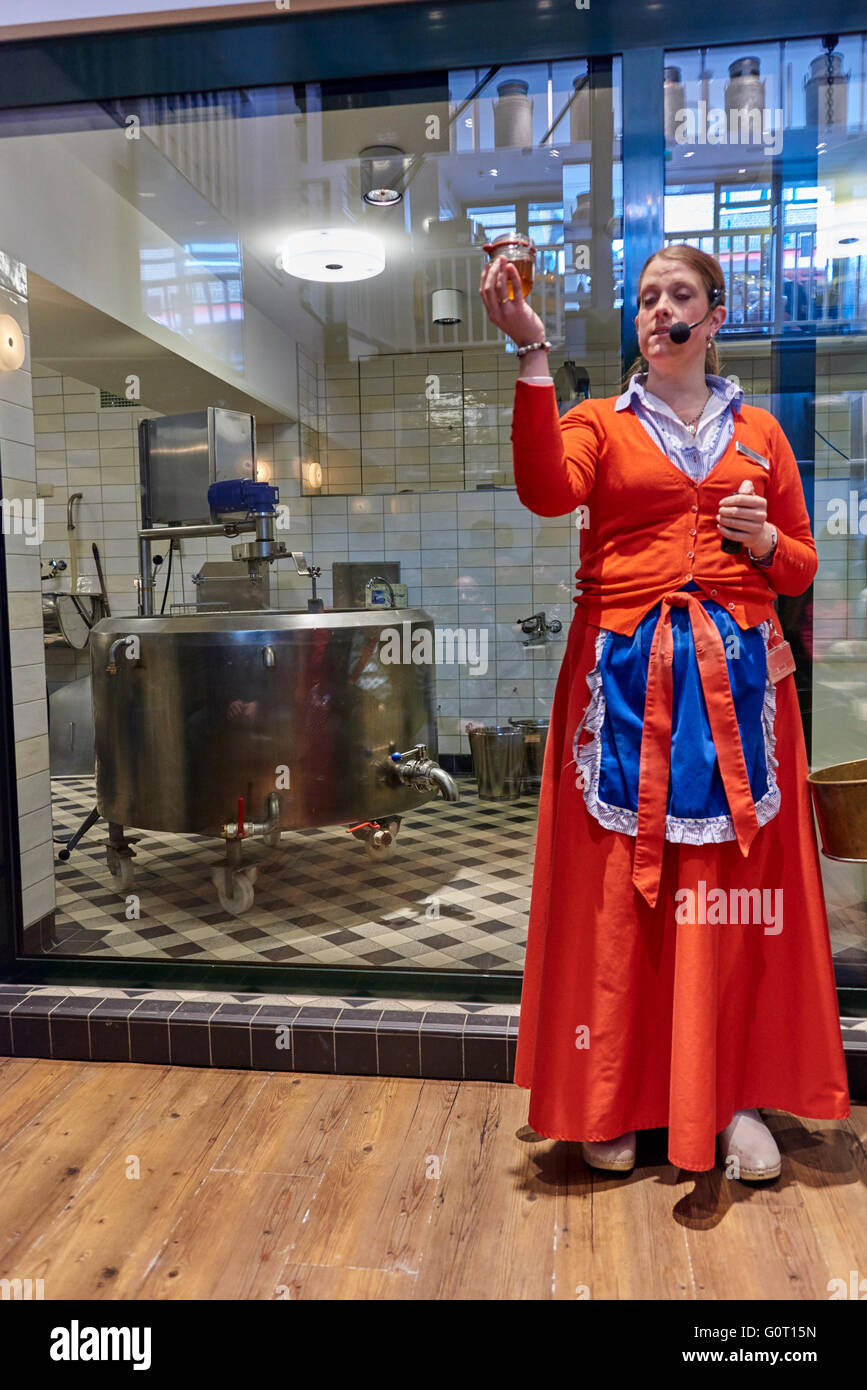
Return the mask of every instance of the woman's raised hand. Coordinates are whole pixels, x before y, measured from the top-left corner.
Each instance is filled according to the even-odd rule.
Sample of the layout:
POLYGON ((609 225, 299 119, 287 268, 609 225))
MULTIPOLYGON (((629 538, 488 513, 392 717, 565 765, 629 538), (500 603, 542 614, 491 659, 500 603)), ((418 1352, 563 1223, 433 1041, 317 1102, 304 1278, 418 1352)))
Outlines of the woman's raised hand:
POLYGON ((523 297, 519 273, 514 264, 501 255, 484 267, 481 278, 480 294, 491 322, 509 336, 519 346, 545 340, 545 324, 523 297), (508 284, 510 280, 513 288, 514 300, 508 299, 508 284))

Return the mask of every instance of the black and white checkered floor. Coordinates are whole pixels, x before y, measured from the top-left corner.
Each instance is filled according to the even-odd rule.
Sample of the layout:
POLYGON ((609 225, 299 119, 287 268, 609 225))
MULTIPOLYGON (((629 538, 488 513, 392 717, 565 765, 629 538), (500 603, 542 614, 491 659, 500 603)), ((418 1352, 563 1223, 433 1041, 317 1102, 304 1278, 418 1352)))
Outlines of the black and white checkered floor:
MULTIPOLYGON (((523 967, 538 805, 537 796, 506 803, 480 802, 474 777, 458 776, 460 802, 428 801, 403 817, 400 833, 388 858, 373 861, 361 843, 340 826, 285 833, 276 849, 254 839, 244 844, 244 864, 257 867, 254 904, 240 917, 220 906, 210 873, 225 862, 225 846, 219 839, 135 830, 135 880, 127 891, 114 888, 105 862, 106 825, 98 821, 64 864, 56 860, 58 954, 152 959, 172 959, 488 971, 520 971, 523 967), (126 893, 134 893, 141 903, 139 920, 127 920, 126 893)), ((55 837, 74 832, 95 803, 94 778, 53 778, 52 799, 55 837)))
MULTIPOLYGON (((390 857, 372 861, 362 843, 339 826, 286 833, 276 849, 252 839, 244 845, 244 865, 257 867, 254 905, 237 918, 220 905, 210 873, 226 861, 222 840, 136 830, 134 892, 141 903, 139 920, 127 920, 126 894, 113 886, 105 860, 106 822, 96 823, 65 864, 56 860, 57 936, 54 954, 195 960, 515 972, 523 971, 538 805, 536 796, 499 804, 479 800, 475 778, 459 775, 460 802, 428 801, 406 815, 390 857)), ((851 902, 851 885, 834 881, 828 887, 832 950, 837 968, 862 971, 867 953, 867 913, 864 902, 851 902)), ((75 831, 95 803, 94 778, 52 778, 52 800, 55 837, 75 831)))

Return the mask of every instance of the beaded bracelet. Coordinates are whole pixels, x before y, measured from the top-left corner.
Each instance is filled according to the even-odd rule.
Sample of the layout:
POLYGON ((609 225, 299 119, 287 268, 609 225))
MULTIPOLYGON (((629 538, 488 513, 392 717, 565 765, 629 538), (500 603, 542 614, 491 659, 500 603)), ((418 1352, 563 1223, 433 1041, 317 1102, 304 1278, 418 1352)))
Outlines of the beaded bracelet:
POLYGON ((520 358, 529 352, 535 350, 544 350, 549 353, 552 348, 552 344, 547 341, 533 343, 516 348, 516 356, 520 358))

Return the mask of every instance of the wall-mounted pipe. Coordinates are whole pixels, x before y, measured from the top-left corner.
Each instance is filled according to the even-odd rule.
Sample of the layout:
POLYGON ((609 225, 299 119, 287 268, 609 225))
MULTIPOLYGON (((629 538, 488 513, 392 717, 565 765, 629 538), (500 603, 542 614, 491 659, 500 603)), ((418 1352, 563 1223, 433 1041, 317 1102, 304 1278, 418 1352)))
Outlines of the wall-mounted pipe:
POLYGON ((69 560, 71 593, 75 594, 78 590, 78 561, 73 514, 74 505, 81 500, 84 495, 80 492, 75 492, 69 496, 67 507, 67 537, 70 555, 69 560))

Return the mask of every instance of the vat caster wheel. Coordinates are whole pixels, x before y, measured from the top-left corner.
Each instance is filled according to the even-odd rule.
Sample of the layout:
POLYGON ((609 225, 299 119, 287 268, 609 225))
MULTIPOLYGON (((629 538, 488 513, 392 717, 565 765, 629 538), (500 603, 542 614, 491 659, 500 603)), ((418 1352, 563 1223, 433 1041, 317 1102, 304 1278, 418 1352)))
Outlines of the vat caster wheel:
POLYGON ((381 828, 387 830, 390 835, 390 842, 386 844, 375 842, 372 837, 365 839, 364 844, 368 856, 376 860, 381 860, 390 857, 393 852, 397 835, 401 824, 400 819, 394 819, 381 823, 381 828))
POLYGON ((120 856, 115 849, 109 848, 106 854, 107 865, 111 876, 113 887, 119 891, 125 891, 132 886, 134 879, 134 868, 132 859, 128 856, 120 856))
POLYGON ((374 843, 372 839, 366 839, 364 843, 366 853, 371 858, 378 861, 390 857, 394 847, 394 841, 386 845, 374 843))
POLYGON ((225 890, 225 875, 223 869, 215 869, 212 874, 212 880, 216 888, 219 901, 223 910, 235 916, 240 916, 252 907, 254 900, 253 878, 255 874, 255 870, 236 872, 233 878, 233 893, 231 897, 227 896, 225 890))

